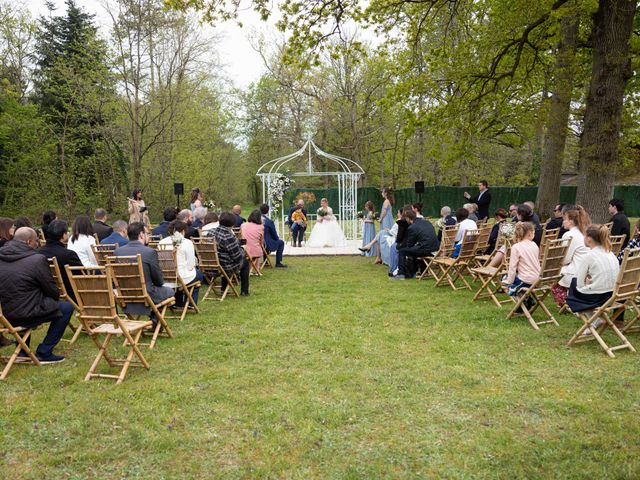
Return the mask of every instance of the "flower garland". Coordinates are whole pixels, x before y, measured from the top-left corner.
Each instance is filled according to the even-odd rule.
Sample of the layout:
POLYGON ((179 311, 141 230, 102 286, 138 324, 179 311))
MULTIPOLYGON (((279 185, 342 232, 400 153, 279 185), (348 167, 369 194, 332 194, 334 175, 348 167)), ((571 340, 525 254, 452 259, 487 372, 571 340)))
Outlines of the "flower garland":
POLYGON ((289 190, 292 184, 294 183, 292 179, 286 175, 281 173, 277 173, 271 180, 269 184, 270 197, 271 204, 274 210, 279 209, 282 205, 283 198, 285 193, 289 190))

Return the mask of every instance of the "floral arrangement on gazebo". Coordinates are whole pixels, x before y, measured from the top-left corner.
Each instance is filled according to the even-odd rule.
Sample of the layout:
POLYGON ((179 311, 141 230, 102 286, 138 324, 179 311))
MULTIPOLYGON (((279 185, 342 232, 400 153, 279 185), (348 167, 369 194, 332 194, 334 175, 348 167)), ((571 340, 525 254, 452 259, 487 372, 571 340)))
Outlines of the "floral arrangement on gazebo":
POLYGON ((282 203, 284 195, 290 188, 294 181, 290 177, 285 174, 281 173, 277 173, 271 180, 269 186, 269 191, 271 195, 270 200, 271 205, 273 209, 277 211, 282 207, 282 203))

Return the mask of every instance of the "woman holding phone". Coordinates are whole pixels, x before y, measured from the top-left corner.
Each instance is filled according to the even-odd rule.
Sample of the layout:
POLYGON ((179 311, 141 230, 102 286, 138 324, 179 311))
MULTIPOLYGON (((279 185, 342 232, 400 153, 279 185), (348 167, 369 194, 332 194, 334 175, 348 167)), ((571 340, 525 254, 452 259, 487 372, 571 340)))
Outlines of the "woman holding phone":
POLYGON ((143 223, 148 230, 150 224, 148 214, 148 209, 142 197, 142 189, 135 189, 132 194, 132 198, 128 198, 128 211, 130 216, 129 220, 129 224, 139 222, 143 223))

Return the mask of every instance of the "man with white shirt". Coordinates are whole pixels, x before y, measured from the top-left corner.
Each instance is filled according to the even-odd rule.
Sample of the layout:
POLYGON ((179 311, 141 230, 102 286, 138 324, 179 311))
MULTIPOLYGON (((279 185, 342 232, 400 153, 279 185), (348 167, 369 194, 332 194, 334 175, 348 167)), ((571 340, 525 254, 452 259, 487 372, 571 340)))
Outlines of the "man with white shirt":
POLYGON ((456 217, 459 226, 455 241, 456 244, 460 243, 464 237, 465 232, 468 230, 477 230, 477 224, 472 220, 468 219, 469 213, 468 209, 461 208, 456 211, 456 217))
POLYGON ((489 211, 491 200, 491 195, 488 189, 488 182, 485 180, 481 180, 478 184, 479 194, 473 197, 467 192, 464 192, 464 197, 470 201, 478 206, 477 216, 479 220, 486 219, 489 217, 489 211))

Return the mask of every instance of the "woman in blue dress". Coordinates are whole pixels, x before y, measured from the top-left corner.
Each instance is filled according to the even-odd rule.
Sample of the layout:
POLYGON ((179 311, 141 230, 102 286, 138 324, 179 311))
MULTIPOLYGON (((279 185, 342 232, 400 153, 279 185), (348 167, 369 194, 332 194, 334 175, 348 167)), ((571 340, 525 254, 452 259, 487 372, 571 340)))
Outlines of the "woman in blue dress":
MULTIPOLYGON (((365 204, 363 220, 364 223, 363 228, 363 238, 362 243, 363 247, 368 244, 376 238, 375 221, 375 208, 373 202, 367 201, 365 204)), ((367 250, 362 252, 362 255, 368 257, 377 256, 377 249, 375 244, 373 247, 367 250)))
POLYGON ((384 199, 381 211, 380 218, 380 230, 391 229, 395 221, 393 210, 394 199, 390 189, 386 188, 382 190, 382 195, 384 199))

